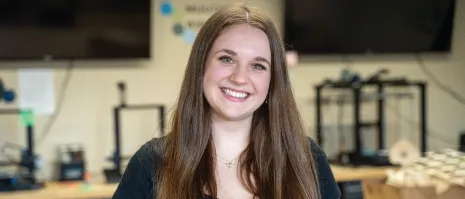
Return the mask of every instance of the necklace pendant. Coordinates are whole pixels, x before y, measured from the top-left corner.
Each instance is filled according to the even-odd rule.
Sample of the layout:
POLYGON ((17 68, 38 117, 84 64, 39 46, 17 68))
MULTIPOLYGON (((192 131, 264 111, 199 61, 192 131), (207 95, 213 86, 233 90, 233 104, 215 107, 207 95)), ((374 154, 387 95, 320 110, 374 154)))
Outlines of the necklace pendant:
POLYGON ((227 169, 230 169, 235 165, 231 162, 228 162, 224 164, 229 168, 227 169))

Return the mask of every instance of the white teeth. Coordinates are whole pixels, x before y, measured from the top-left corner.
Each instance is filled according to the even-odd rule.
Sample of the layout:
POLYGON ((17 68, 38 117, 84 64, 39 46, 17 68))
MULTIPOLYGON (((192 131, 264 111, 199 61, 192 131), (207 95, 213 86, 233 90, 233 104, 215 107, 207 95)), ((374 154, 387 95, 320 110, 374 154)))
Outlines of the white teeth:
POLYGON ((221 90, 223 90, 225 94, 238 98, 246 98, 248 95, 248 93, 240 92, 233 91, 229 89, 224 88, 221 90))

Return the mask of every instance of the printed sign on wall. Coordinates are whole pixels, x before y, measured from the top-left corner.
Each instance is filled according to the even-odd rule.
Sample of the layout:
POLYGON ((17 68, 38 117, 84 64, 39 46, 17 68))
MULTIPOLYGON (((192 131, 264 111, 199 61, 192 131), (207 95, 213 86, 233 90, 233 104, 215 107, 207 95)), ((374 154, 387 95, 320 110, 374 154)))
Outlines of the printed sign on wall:
POLYGON ((193 1, 189 3, 184 0, 162 0, 160 3, 160 14, 164 17, 170 17, 172 21, 171 27, 173 34, 183 39, 186 43, 191 44, 193 43, 199 30, 207 19, 224 4, 224 2, 220 3, 214 1, 208 0, 193 1))

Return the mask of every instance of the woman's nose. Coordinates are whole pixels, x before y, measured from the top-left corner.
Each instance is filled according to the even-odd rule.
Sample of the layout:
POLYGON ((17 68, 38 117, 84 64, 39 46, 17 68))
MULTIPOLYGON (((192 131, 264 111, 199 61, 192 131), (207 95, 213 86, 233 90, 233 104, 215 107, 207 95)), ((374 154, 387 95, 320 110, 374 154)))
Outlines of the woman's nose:
POLYGON ((230 76, 229 80, 237 84, 243 84, 247 83, 247 79, 248 79, 246 67, 240 66, 236 66, 234 70, 230 76))

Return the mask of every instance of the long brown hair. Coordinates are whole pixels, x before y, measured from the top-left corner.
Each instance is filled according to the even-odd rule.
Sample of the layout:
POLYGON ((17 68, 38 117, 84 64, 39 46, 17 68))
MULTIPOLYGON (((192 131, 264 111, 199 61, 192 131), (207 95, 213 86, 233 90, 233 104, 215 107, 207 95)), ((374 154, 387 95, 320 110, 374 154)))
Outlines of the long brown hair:
POLYGON ((163 165, 159 174, 160 183, 156 187, 157 199, 199 199, 205 192, 216 198, 217 194, 217 187, 215 179, 215 154, 212 141, 211 118, 211 109, 203 94, 203 77, 208 54, 214 42, 224 29, 235 24, 247 23, 265 32, 269 39, 272 60, 270 89, 268 95, 268 102, 260 107, 254 114, 252 123, 250 143, 241 155, 240 162, 241 175, 246 186, 255 196, 261 199, 319 199, 319 191, 317 178, 308 140, 305 135, 303 126, 293 94, 288 74, 284 52, 284 46, 276 28, 270 18, 258 10, 239 4, 232 4, 220 9, 208 19, 200 30, 192 47, 180 93, 172 119, 171 132, 166 138, 163 165))

